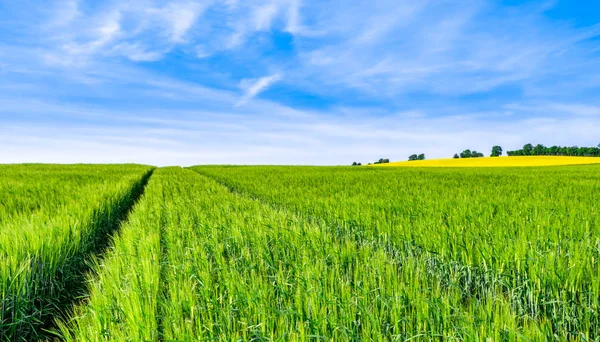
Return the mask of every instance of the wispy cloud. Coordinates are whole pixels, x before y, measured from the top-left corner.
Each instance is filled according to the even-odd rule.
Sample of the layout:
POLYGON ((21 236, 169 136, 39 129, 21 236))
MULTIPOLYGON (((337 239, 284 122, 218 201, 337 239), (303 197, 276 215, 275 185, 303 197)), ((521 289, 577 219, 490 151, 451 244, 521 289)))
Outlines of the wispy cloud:
POLYGON ((158 14, 163 17, 171 31, 170 40, 174 43, 182 43, 185 36, 196 21, 199 16, 206 6, 207 5, 201 5, 196 2, 191 2, 187 3, 183 3, 179 4, 175 3, 171 3, 163 9, 158 9, 158 14))
POLYGON ((66 66, 81 65, 98 58, 109 57, 125 57, 135 61, 152 61, 160 59, 167 53, 177 46, 186 43, 188 34, 204 11, 210 4, 209 0, 202 3, 191 1, 175 1, 164 4, 155 1, 104 3, 98 5, 98 10, 85 12, 76 0, 71 0, 58 5, 47 28, 49 34, 48 38, 56 48, 47 49, 46 55, 52 63, 60 63, 66 66))
POLYGON ((484 150, 497 143, 510 150, 526 143, 597 145, 598 141, 600 75, 599 24, 578 20, 577 11, 594 12, 593 4, 572 4, 552 1, 514 2, 509 7, 501 2, 479 1, 336 0, 318 1, 284 0, 173 0, 108 1, 66 0, 49 3, 47 7, 27 6, 20 2, 0 2, 0 151, 0 162, 23 161, 131 161, 158 164, 237 163, 345 164, 354 161, 371 161, 379 158, 404 159, 408 154, 423 152, 430 157, 445 157, 465 148, 484 150), (555 8, 570 6, 563 16, 555 8))
POLYGON ((243 105, 256 96, 265 90, 273 84, 281 80, 282 76, 277 73, 272 75, 263 77, 258 79, 246 79, 241 81, 240 86, 245 92, 243 96, 237 104, 238 107, 243 105))

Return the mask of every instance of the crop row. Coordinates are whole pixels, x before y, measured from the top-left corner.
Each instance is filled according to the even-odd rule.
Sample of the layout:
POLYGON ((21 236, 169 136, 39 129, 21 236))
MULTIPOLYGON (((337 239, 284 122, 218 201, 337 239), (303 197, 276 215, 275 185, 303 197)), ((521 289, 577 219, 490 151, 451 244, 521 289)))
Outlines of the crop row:
POLYGON ((522 333, 526 324, 534 324, 545 338, 576 339, 586 340, 600 336, 599 294, 600 290, 600 228, 598 194, 600 190, 599 167, 595 166, 574 167, 517 169, 469 170, 445 169, 397 169, 377 170, 360 168, 220 167, 198 167, 193 170, 214 178, 238 193, 246 194, 278 208, 286 208, 305 218, 318 221, 323 220, 337 229, 337 234, 349 236, 357 241, 385 246, 396 257, 402 258, 409 249, 427 257, 428 273, 445 286, 459 288, 466 303, 481 300, 507 304, 512 314, 519 318, 522 333))
POLYGON ((47 328, 66 341, 261 340, 422 340, 445 339, 468 340, 594 340, 600 336, 599 298, 600 246, 597 195, 600 185, 597 166, 549 168, 483 170, 331 168, 303 167, 231 167, 159 168, 150 176, 148 167, 76 167, 46 171, 42 165, 0 176, 0 198, 10 198, 0 210, 11 217, 0 221, 2 296, 1 336, 10 340, 43 338, 47 328), (149 178, 143 194, 113 239, 109 238, 149 178), (84 272, 90 269, 86 289, 82 288, 84 272), (86 299, 77 303, 73 293, 86 299))
POLYGON ((166 168, 155 172, 144 194, 104 261, 97 264, 98 276, 92 281, 89 302, 78 308, 72 319, 63 323, 61 333, 69 340, 286 340, 393 340, 447 338, 474 340, 486 338, 512 340, 522 335, 540 339, 552 334, 552 325, 525 317, 511 308, 511 302, 501 295, 497 296, 493 286, 479 296, 465 296, 463 273, 458 265, 439 264, 439 259, 409 244, 399 245, 386 244, 382 239, 357 238, 357 233, 342 232, 345 228, 322 219, 310 218, 233 192, 211 179, 181 168, 166 168), (439 272, 446 272, 446 278, 440 279, 439 272))
POLYGON ((0 186, 0 276, 0 339, 12 341, 40 339, 49 336, 45 330, 51 327, 53 320, 71 306, 83 290, 84 274, 88 268, 86 262, 92 254, 96 253, 107 244, 109 235, 117 226, 119 221, 141 191, 144 183, 150 175, 150 168, 142 166, 88 166, 7 165, 1 167, 0 186))

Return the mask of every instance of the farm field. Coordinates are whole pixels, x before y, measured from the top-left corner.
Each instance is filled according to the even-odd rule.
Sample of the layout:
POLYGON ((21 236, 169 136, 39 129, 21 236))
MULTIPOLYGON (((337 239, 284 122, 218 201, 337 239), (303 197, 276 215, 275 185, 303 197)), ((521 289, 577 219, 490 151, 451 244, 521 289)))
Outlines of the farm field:
POLYGON ((21 165, 0 167, 0 214, 2 297, 2 341, 58 339, 70 341, 323 340, 465 340, 563 340, 588 341, 600 338, 600 203, 600 165, 511 168, 424 168, 213 166, 153 168, 142 166, 67 166, 21 165), (78 288, 77 300, 64 294, 75 279, 86 288, 78 288))
POLYGON ((110 165, 100 166, 78 165, 65 166, 53 165, 2 165, 0 169, 0 329, 1 340, 34 340, 47 336, 44 329, 49 327, 56 316, 62 314, 82 293, 83 273, 86 269, 86 259, 100 248, 107 245, 107 237, 141 189, 145 180, 150 175, 151 167, 135 165, 110 165))
POLYGON ((426 295, 428 304, 419 306, 425 312, 408 317, 424 315, 429 325, 418 326, 403 336, 442 336, 470 340, 492 335, 495 339, 525 337, 533 339, 588 340, 600 337, 599 302, 599 270, 600 244, 598 195, 600 188, 600 165, 527 168, 479 168, 457 169, 410 168, 234 167, 198 167, 193 170, 214 178, 238 193, 246 194, 275 207, 289 209, 310 220, 323 221, 338 234, 359 244, 382 246, 393 260, 419 260, 414 269, 421 271, 416 287, 425 292, 431 283, 442 288, 442 295, 426 295), (471 321, 460 321, 459 317, 476 317, 471 321), (460 298, 457 304, 450 301, 453 296, 460 298))
POLYGON ((474 158, 463 158, 457 159, 451 158, 443 159, 421 160, 395 162, 380 164, 375 164, 370 166, 382 167, 381 166, 389 167, 391 166, 406 167, 521 167, 544 166, 575 165, 600 164, 600 158, 596 157, 550 156, 512 156, 508 157, 496 157, 474 158))

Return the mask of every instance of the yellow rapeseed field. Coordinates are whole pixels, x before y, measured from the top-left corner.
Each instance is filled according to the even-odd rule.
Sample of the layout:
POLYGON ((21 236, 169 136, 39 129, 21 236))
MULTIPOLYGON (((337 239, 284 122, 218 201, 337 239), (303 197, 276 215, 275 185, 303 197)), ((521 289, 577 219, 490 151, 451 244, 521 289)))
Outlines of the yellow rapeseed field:
POLYGON ((575 165, 588 164, 600 164, 600 157, 582 157, 560 156, 512 156, 510 157, 492 157, 478 158, 456 159, 451 158, 445 159, 420 160, 414 161, 393 162, 384 164, 377 164, 372 166, 426 167, 517 167, 540 166, 575 165))

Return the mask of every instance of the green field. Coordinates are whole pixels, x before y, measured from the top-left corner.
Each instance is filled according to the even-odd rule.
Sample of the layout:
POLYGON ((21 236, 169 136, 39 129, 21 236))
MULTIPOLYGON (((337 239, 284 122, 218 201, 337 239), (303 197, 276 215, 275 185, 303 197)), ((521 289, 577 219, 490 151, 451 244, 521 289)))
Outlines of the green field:
POLYGON ((45 330, 56 316, 62 314, 72 306, 85 291, 83 284, 85 274, 89 269, 87 262, 90 256, 99 252, 109 244, 108 237, 141 191, 146 179, 150 176, 151 168, 137 165, 103 166, 76 165, 71 166, 35 165, 0 166, 0 285, 1 292, 0 335, 5 340, 34 340, 47 335, 45 330))
POLYGON ((2 340, 133 341, 305 341, 455 340, 459 341, 600 340, 600 165, 517 168, 410 168, 213 166, 157 168, 133 165, 9 165, 0 167, 0 286, 2 290, 0 332, 2 340))

